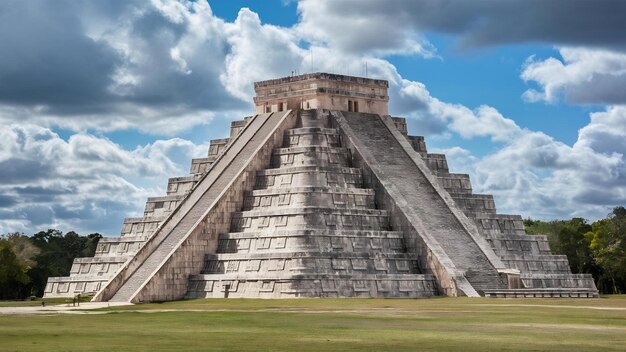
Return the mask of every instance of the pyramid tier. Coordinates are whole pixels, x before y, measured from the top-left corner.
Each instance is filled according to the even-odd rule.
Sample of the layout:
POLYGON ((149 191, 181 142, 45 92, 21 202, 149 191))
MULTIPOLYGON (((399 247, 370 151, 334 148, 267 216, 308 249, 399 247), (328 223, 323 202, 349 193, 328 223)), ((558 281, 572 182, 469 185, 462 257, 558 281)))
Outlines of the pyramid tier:
POLYGON ((485 236, 491 234, 526 235, 522 217, 518 215, 494 214, 477 213, 472 217, 477 225, 479 231, 485 236))
POLYGON ((210 157, 215 156, 215 157, 222 153, 226 148, 229 142, 230 142, 230 138, 224 138, 220 139, 216 139, 210 140, 209 148, 208 151, 207 156, 210 157))
POLYGON ((496 215, 496 210, 495 203, 492 195, 477 194, 455 193, 450 193, 456 204, 467 216, 473 217, 473 214, 491 214, 496 215))
POLYGON ((512 255, 508 254, 501 257, 507 267, 518 269, 523 273, 535 273, 558 274, 571 274, 568 261, 566 255, 554 255, 550 254, 546 255, 524 254, 520 255, 512 255))
POLYGON ((335 129, 330 128, 308 127, 298 128, 289 130, 285 132, 283 146, 288 148, 295 147, 317 146, 326 147, 340 147, 340 139, 338 131, 335 129))
POLYGON ((501 234, 489 234, 484 236, 495 251, 501 255, 506 254, 520 255, 525 254, 541 254, 546 255, 551 254, 549 244, 546 236, 542 235, 535 235, 531 236, 527 235, 515 235, 511 234, 507 235, 501 234))
MULTIPOLYGON (((595 286, 592 275, 590 274, 575 274, 567 273, 569 274, 547 273, 522 273, 521 278, 525 286, 529 288, 586 288, 588 289, 595 286)), ((597 291, 595 291, 595 295, 597 296, 597 291)))
POLYGON ((147 238, 146 236, 126 236, 122 237, 104 237, 99 240, 95 253, 95 257, 108 256, 128 255, 129 256, 137 251, 143 244, 147 238))
POLYGON ((192 161, 190 169, 190 174, 202 174, 208 172, 208 171, 215 161, 217 157, 215 156, 209 156, 211 157, 202 158, 198 158, 192 159, 192 161))
POLYGON ((198 182, 202 175, 199 174, 195 175, 171 178, 168 180, 167 191, 167 195, 187 195, 198 182))
POLYGON ((274 252, 287 249, 296 251, 303 251, 308 250, 316 252, 369 252, 373 254, 391 252, 405 252, 405 247, 402 233, 393 231, 357 230, 301 229, 297 230, 284 230, 265 232, 246 232, 222 234, 219 238, 217 253, 224 253, 274 252))
POLYGON ((373 275, 369 274, 361 275, 355 273, 348 275, 321 273, 299 274, 271 273, 267 272, 252 279, 243 278, 236 274, 225 274, 195 275, 190 278, 190 288, 186 298, 221 298, 226 297, 237 298, 241 297, 250 298, 284 298, 307 297, 358 297, 369 298, 402 297, 409 298, 430 297, 438 294, 436 283, 432 275, 420 274, 404 274, 400 275, 388 274, 373 275))
POLYGON ((132 237, 137 236, 141 236, 150 237, 162 222, 165 218, 157 217, 151 218, 125 218, 124 221, 121 232, 122 237, 130 236, 132 237))
POLYGON ((472 194, 472 187, 469 175, 468 174, 448 173, 444 173, 437 176, 440 183, 448 192, 460 194, 460 193, 467 194, 472 194))
POLYGON ((349 154, 348 149, 336 147, 308 146, 302 147, 298 147, 284 148, 279 148, 275 149, 272 156, 271 167, 275 168, 279 168, 297 166, 314 165, 319 167, 330 166, 349 166, 349 154))
POLYGON ((356 272, 375 274, 382 273, 394 274, 409 273, 418 273, 417 266, 417 255, 405 253, 380 253, 376 254, 365 252, 317 252, 309 251, 297 252, 291 251, 264 253, 231 253, 211 254, 206 256, 202 274, 208 274, 239 273, 253 277, 258 273, 281 271, 293 273, 300 273, 321 272, 345 274, 356 272))
POLYGON ((449 173, 447 161, 445 154, 434 154, 428 153, 426 156, 422 158, 430 170, 431 169, 435 174, 442 173, 449 173))
POLYGON ((101 276, 106 276, 107 274, 115 272, 129 257, 122 255, 120 256, 94 257, 87 257, 75 258, 72 266, 70 270, 70 276, 78 275, 91 278, 101 276))
POLYGON ((297 207, 310 206, 345 208, 375 208, 374 191, 369 189, 329 187, 284 187, 282 188, 273 188, 262 190, 256 190, 247 194, 244 200, 244 210, 271 208, 297 207))
POLYGON ((363 183, 361 170, 357 168, 353 168, 338 166, 326 167, 312 166, 298 166, 264 170, 257 173, 255 189, 263 189, 283 187, 309 186, 318 187, 332 187, 355 188, 361 188, 363 183))
POLYGON ((156 197, 149 197, 146 202, 146 205, 144 211, 144 218, 165 218, 171 214, 176 208, 184 199, 187 195, 166 195, 168 196, 156 197))
POLYGON ((278 230, 287 228, 291 229, 308 228, 331 229, 353 229, 376 230, 387 230, 389 227, 389 220, 386 211, 382 210, 366 209, 352 209, 309 207, 299 208, 258 210, 250 211, 238 212, 232 213, 231 228, 231 232, 243 232, 265 230, 278 230))
POLYGON ((93 278, 83 277, 70 276, 66 277, 49 277, 45 288, 44 295, 46 298, 67 297, 72 297, 78 294, 92 294, 96 292, 112 278, 110 276, 93 278))
POLYGON ((114 274, 131 256, 129 255, 120 255, 118 256, 101 256, 93 257, 75 258, 72 265, 69 276, 65 277, 49 277, 44 293, 46 297, 64 297, 73 296, 77 294, 92 294, 96 292, 100 289, 101 285, 109 281, 114 274))

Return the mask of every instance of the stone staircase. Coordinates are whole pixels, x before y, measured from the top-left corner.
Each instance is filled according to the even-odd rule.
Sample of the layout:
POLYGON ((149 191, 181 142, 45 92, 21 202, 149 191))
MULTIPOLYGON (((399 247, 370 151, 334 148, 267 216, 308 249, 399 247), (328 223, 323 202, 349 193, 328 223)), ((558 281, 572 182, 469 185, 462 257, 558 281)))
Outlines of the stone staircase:
POLYGON ((473 289, 459 289, 457 295, 471 295, 480 294, 487 289, 503 289, 508 288, 497 270, 503 267, 486 243, 482 243, 478 233, 464 222, 455 211, 455 206, 445 201, 445 190, 440 189, 430 174, 433 169, 435 174, 448 172, 447 162, 444 155, 423 153, 421 158, 414 159, 400 142, 404 137, 394 136, 393 125, 388 127, 379 115, 370 114, 341 112, 336 116, 348 137, 355 143, 354 147, 363 160, 363 165, 371 168, 372 176, 381 183, 380 191, 393 192, 394 201, 398 203, 402 212, 413 215, 412 224, 420 224, 417 234, 424 241, 424 245, 432 250, 440 248, 443 252, 439 260, 452 263, 448 267, 448 272, 454 272, 458 282, 467 280, 473 289))
POLYGON ((418 273, 416 254, 407 253, 402 233, 390 230, 387 211, 376 209, 374 190, 362 188, 362 175, 359 169, 350 167, 350 152, 342 146, 337 129, 329 128, 330 120, 313 110, 304 110, 301 114, 297 127, 284 133, 283 148, 276 148, 272 154, 271 167, 256 174, 256 189, 246 194, 241 211, 232 214, 230 232, 220 235, 216 253, 207 255, 202 273, 191 277, 187 298, 222 297, 249 297, 272 298, 305 297, 424 297, 438 294, 433 276, 418 273))
MULTIPOLYGON (((487 241, 506 266, 520 271, 521 277, 525 290, 501 290, 493 289, 487 290, 487 296, 494 297, 597 297, 598 293, 591 274, 572 274, 566 256, 551 254, 550 249, 546 236, 540 235, 526 235, 522 217, 518 215, 510 215, 498 214, 493 196, 473 193, 469 175, 449 173, 446 159, 444 154, 429 154, 423 137, 406 135, 413 149, 421 155, 425 160, 432 159, 432 155, 441 155, 436 162, 427 162, 427 165, 437 177, 441 186, 443 186, 466 216, 474 221, 480 233, 487 241)), ((404 124, 404 119, 397 118, 397 123, 404 124)))
MULTIPOLYGON (((201 178, 197 185, 193 187, 191 192, 163 223, 156 232, 125 266, 116 275, 116 280, 109 282, 107 286, 96 295, 95 300, 108 300, 118 302, 137 302, 167 298, 173 299, 181 298, 187 290, 185 274, 200 271, 194 258, 212 250, 212 242, 204 234, 207 214, 223 196, 258 152, 265 140, 280 123, 288 112, 257 115, 240 131, 234 141, 218 156, 212 162, 211 171, 201 178), (176 253, 180 256, 189 258, 177 268, 167 268, 167 264, 176 253), (156 274, 165 269, 161 278, 156 274), (190 236, 195 239, 187 241, 190 236), (147 285, 153 285, 146 290, 147 285)), ((223 217, 224 210, 215 212, 214 216, 223 217)))
POLYGON ((211 140, 207 157, 191 160, 190 175, 170 178, 167 187, 167 195, 147 198, 143 217, 129 218, 124 219, 120 237, 103 237, 99 242, 94 257, 75 258, 68 277, 50 277, 46 286, 44 297, 70 297, 80 294, 93 295, 108 283, 122 266, 131 259, 155 232, 163 222, 182 202, 203 177, 211 168, 213 164, 226 148, 231 140, 235 138, 251 120, 253 116, 249 116, 240 121, 232 121, 229 138, 211 140))

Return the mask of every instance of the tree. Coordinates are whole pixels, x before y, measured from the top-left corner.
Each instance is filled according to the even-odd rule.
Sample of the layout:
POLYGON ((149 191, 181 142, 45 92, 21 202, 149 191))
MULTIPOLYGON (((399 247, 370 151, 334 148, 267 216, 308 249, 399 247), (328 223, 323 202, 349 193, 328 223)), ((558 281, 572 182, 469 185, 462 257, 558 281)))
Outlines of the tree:
POLYGON ((36 267, 37 263, 35 258, 41 251, 33 242, 30 238, 23 234, 19 233, 13 233, 6 236, 6 239, 12 244, 14 252, 20 264, 30 268, 36 267))
POLYGON ((585 235, 590 244, 590 246, 596 261, 601 267, 603 271, 598 281, 598 287, 602 292, 617 293, 622 293, 626 292, 626 209, 623 207, 616 207, 608 216, 606 219, 598 220, 592 224, 592 230, 585 235))
POLYGON ((82 236, 73 231, 65 233, 55 229, 49 229, 46 231, 41 231, 33 235, 31 238, 34 244, 41 249, 41 253, 35 258, 39 264, 31 273, 33 280, 32 288, 35 295, 39 296, 43 295, 48 277, 67 276, 69 275, 74 258, 93 256, 98 242, 102 235, 95 233, 86 236, 82 236))
POLYGON ((588 224, 586 220, 582 218, 574 218, 563 223, 563 227, 559 231, 557 236, 558 240, 556 251, 567 256, 571 269, 573 273, 593 273, 597 271, 597 267, 590 248, 590 241, 585 236, 586 233, 592 230, 592 226, 588 224))
POLYGON ((28 284, 31 280, 27 273, 29 269, 27 266, 21 264, 13 249, 13 244, 8 240, 0 237, 0 299, 18 299, 23 286, 28 284))

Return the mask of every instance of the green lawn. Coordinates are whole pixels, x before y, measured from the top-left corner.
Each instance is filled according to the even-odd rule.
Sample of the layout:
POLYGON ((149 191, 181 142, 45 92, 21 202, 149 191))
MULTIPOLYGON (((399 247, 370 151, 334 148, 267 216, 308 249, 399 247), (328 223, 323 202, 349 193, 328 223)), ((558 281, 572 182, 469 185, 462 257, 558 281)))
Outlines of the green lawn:
MULTIPOLYGON (((33 300, 26 300, 4 301, 0 301, 0 307, 18 307, 37 306, 41 306, 43 301, 47 305, 62 304, 72 304, 72 298, 37 298, 33 300)), ((89 302, 92 297, 86 296, 80 296, 80 302, 89 302)))
POLYGON ((295 351, 483 351, 487 350, 508 351, 522 350, 539 351, 626 351, 626 295, 598 299, 499 299, 445 298, 410 300, 394 299, 328 299, 260 300, 219 299, 186 301, 111 308, 84 314, 67 314, 0 316, 0 351, 157 351, 161 350, 272 351, 276 350, 295 351))

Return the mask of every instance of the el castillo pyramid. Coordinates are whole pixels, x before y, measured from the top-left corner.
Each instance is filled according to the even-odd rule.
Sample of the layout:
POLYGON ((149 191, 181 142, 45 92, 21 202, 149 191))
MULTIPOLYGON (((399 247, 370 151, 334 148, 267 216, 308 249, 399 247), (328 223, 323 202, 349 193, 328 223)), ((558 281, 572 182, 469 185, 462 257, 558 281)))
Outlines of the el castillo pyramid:
POLYGON ((232 123, 230 137, 211 141, 207 157, 192 160, 190 175, 168 179, 167 195, 148 199, 143 218, 125 218, 120 237, 101 239, 94 257, 75 259, 69 277, 50 277, 47 283, 46 298, 93 293, 95 301, 143 302, 212 297, 286 298, 299 297, 415 297, 448 296, 533 297, 595 297, 599 294, 590 275, 572 274, 566 256, 552 255, 546 237, 526 235, 521 216, 497 214, 493 196, 473 193, 468 174, 449 173, 445 155, 428 153, 423 137, 407 135, 406 119, 388 116, 388 81, 323 73, 314 73, 254 83, 256 114, 232 123))

